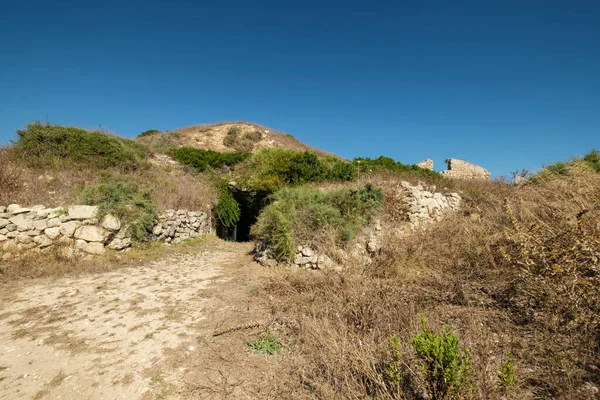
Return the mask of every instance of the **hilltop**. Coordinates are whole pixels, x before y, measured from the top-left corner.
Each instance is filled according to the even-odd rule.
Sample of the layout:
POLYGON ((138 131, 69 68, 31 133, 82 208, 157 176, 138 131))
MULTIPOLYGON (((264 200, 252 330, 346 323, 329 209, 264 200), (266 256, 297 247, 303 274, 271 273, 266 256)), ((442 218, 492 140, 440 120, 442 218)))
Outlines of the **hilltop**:
POLYGON ((243 121, 236 121, 207 124, 199 124, 162 132, 154 130, 145 132, 135 140, 150 145, 157 142, 168 140, 170 144, 178 147, 185 146, 220 152, 250 151, 254 153, 266 148, 277 148, 304 151, 311 151, 320 156, 327 156, 332 154, 310 146, 301 142, 292 135, 275 131, 257 124, 243 121))

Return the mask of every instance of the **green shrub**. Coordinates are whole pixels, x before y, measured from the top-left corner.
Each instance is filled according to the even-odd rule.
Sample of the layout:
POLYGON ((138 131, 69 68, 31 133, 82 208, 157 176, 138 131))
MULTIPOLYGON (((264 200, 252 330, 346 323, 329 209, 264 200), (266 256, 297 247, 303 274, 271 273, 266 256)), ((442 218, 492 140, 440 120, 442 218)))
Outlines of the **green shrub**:
POLYGON ((299 242, 306 244, 311 241, 319 244, 318 236, 328 230, 336 233, 338 241, 346 241, 352 239, 365 223, 383 204, 383 190, 370 185, 357 189, 340 189, 324 192, 319 189, 305 186, 282 189, 272 196, 272 202, 261 213, 251 232, 255 239, 264 240, 275 258, 280 261, 290 261, 295 253, 295 245, 299 242))
POLYGON ((241 172, 245 185, 253 190, 258 190, 270 192, 274 192, 285 186, 296 186, 311 182, 332 181, 349 181, 356 177, 354 169, 351 165, 333 157, 320 158, 312 152, 283 149, 263 149, 253 155, 245 170, 241 172))
POLYGON ((600 172, 600 154, 597 150, 593 150, 587 154, 583 157, 583 161, 584 161, 593 169, 597 172, 600 172))
POLYGON ((239 152, 250 152, 254 147, 255 142, 261 139, 259 135, 257 140, 255 132, 260 135, 260 132, 252 131, 254 132, 248 132, 242 136, 241 133, 241 129, 238 127, 231 127, 223 140, 223 144, 228 147, 232 148, 239 152))
POLYGON ((253 350, 257 352, 272 355, 279 353, 281 350, 281 344, 277 337, 270 333, 268 327, 265 331, 265 333, 255 340, 248 342, 248 346, 253 350))
POLYGON ((355 158, 352 162, 356 169, 361 172, 385 170, 404 173, 430 179, 431 180, 440 180, 445 179, 439 173, 414 165, 408 165, 384 156, 381 156, 375 159, 367 158, 355 158))
POLYGON ((138 137, 144 137, 153 135, 162 133, 161 132, 161 131, 154 129, 150 129, 152 130, 147 130, 139 134, 138 137))
POLYGON ((240 162, 250 157, 250 153, 237 152, 233 153, 221 153, 213 151, 189 147, 181 147, 171 151, 170 153, 173 158, 183 164, 191 167, 200 172, 211 169, 221 168, 225 166, 231 166, 240 162))
POLYGON ((115 167, 125 171, 137 169, 144 165, 149 152, 141 145, 131 140, 96 131, 90 131, 79 128, 46 124, 37 122, 27 125, 25 130, 17 130, 18 139, 15 144, 18 151, 22 153, 31 165, 41 167, 61 166, 67 164, 82 166, 90 166, 101 169, 115 167))
POLYGON ((416 335, 411 342, 416 351, 419 358, 423 361, 422 370, 431 399, 449 399, 457 398, 461 391, 465 389, 468 385, 471 363, 468 349, 464 348, 462 354, 458 348, 458 339, 448 326, 444 326, 444 332, 440 335, 433 333, 428 327, 423 317, 421 323, 421 332, 416 335))
POLYGON ((541 171, 533 175, 530 179, 530 181, 535 183, 571 175, 579 175, 583 170, 587 170, 596 172, 600 172, 600 153, 596 150, 592 150, 583 157, 575 157, 565 162, 557 162, 547 166, 544 166, 541 171))
POLYGON ((140 189, 136 183, 120 181, 110 181, 96 185, 84 187, 81 193, 82 200, 85 204, 99 206, 99 216, 100 218, 107 214, 111 214, 120 219, 124 225, 129 225, 133 238, 139 241, 145 239, 149 234, 157 214, 151 190, 145 189, 140 189))
POLYGON ((498 375, 499 381, 500 381, 499 386, 502 391, 507 391, 512 388, 516 386, 515 365, 513 356, 509 352, 507 361, 501 365, 498 375))
POLYGON ((386 367, 386 371, 389 382, 391 386, 398 387, 402 382, 402 369, 400 363, 401 363, 400 340, 397 336, 393 336, 389 339, 390 343, 390 347, 391 359, 388 363, 386 367))

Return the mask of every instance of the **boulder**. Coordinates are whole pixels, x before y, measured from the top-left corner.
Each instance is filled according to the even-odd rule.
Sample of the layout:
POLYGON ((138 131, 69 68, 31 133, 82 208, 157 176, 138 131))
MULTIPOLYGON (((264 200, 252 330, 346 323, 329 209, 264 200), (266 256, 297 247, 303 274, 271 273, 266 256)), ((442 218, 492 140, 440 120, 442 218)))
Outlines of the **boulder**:
POLYGON ((33 221, 25 215, 21 214, 19 214, 9 219, 10 222, 15 225, 17 230, 22 231, 28 230, 33 228, 33 221))
POLYGON ((50 228, 59 227, 61 224, 61 222, 59 218, 50 218, 47 223, 47 227, 50 228))
POLYGON ((63 223, 60 227, 60 232, 63 236, 68 237, 72 237, 77 229, 80 227, 81 223, 77 221, 71 221, 63 223))
POLYGON ((311 248, 307 247, 303 247, 301 251, 301 252, 304 257, 311 257, 315 254, 313 250, 311 248))
POLYGON ((104 255, 106 251, 104 246, 103 244, 99 242, 95 242, 89 243, 84 240, 77 240, 76 243, 75 247, 80 250, 86 253, 94 255, 104 255))
POLYGON ((112 215, 108 214, 103 217, 102 224, 101 224, 103 228, 109 231, 115 232, 120 230, 121 226, 119 219, 112 215))
POLYGON ((0 229, 4 228, 11 222, 8 219, 0 219, 0 229))
POLYGON ((88 242, 104 242, 107 236, 107 232, 103 229, 99 227, 91 225, 85 225, 80 227, 75 231, 74 235, 76 239, 84 240, 88 242))
POLYGON ((110 249, 117 250, 122 250, 131 246, 132 242, 133 241, 129 238, 126 238, 122 239, 113 239, 107 247, 110 249))
POLYGON ((58 227, 53 227, 51 228, 46 228, 44 232, 47 237, 53 240, 57 238, 60 234, 60 228, 58 227))
POLYGON ((42 231, 47 228, 47 221, 49 221, 45 219, 41 219, 39 220, 35 220, 32 224, 34 228, 34 229, 42 231))
POLYGON ((78 205, 76 206, 70 206, 68 209, 68 215, 70 219, 81 220, 85 220, 95 218, 98 212, 98 206, 92 206, 78 205))

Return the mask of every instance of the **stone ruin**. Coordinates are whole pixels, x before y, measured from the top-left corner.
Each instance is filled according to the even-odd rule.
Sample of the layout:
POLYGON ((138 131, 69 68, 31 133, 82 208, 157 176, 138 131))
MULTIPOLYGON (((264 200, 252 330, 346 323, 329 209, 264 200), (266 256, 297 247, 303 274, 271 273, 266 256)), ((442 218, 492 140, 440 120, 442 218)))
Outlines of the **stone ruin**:
MULTIPOLYGON (((490 172, 482 167, 466 161, 458 159, 446 159, 447 166, 447 170, 439 172, 441 175, 448 178, 475 180, 490 180, 490 172)), ((434 171, 434 165, 432 159, 426 159, 414 165, 426 169, 434 171)))

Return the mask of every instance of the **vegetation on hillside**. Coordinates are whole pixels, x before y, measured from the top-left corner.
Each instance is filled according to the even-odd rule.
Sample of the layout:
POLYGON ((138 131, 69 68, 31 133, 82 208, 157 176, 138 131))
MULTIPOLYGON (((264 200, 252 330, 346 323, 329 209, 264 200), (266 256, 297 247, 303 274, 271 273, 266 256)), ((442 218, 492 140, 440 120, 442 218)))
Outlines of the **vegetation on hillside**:
POLYGON ((274 276, 264 293, 271 298, 269 309, 289 326, 286 339, 291 345, 290 354, 298 354, 291 369, 295 379, 287 381, 289 390, 297 397, 334 398, 442 399, 455 398, 594 398, 600 385, 600 270, 600 175, 588 166, 585 170, 575 169, 554 179, 518 186, 497 182, 462 182, 463 210, 404 238, 388 235, 383 240, 381 253, 369 266, 350 258, 342 275, 332 271, 319 274, 290 271, 274 276), (429 323, 426 329, 418 324, 423 316, 429 323), (470 350, 468 354, 458 350, 457 343, 470 350), (435 331, 444 332, 435 339, 435 331))
POLYGON ((217 169, 226 166, 232 166, 245 160, 251 156, 251 153, 247 152, 221 153, 209 150, 205 150, 189 147, 181 147, 171 151, 170 154, 173 158, 183 164, 193 168, 199 172, 203 172, 210 169, 217 169))
POLYGON ((161 131, 154 129, 150 129, 152 130, 147 130, 139 134, 138 137, 144 137, 159 134, 161 133, 161 131))
POLYGON ((559 177, 569 175, 578 175, 587 170, 598 173, 600 172, 600 152, 593 150, 582 157, 575 157, 565 162, 557 162, 547 166, 543 167, 541 171, 531 177, 530 180, 534 182, 558 178, 559 177))
POLYGON ((116 168, 126 171, 136 170, 146 165, 148 153, 145 147, 133 141, 101 132, 91 131, 79 128, 47 124, 37 122, 28 125, 22 130, 17 130, 17 140, 15 144, 16 149, 23 155, 23 160, 31 166, 48 168, 53 167, 71 167, 92 166, 96 168, 116 168))
POLYGON ((98 217, 101 218, 106 214, 110 214, 118 218, 124 226, 129 225, 130 232, 133 238, 140 241, 146 238, 149 234, 157 214, 156 208, 151 190, 147 189, 140 189, 136 183, 129 181, 117 181, 111 180, 95 185, 89 185, 84 187, 80 195, 83 203, 89 205, 94 205, 99 206, 99 213, 98 217))
POLYGON ((368 172, 387 171, 405 174, 406 175, 411 175, 416 177, 425 178, 430 181, 438 181, 444 179, 440 174, 434 171, 420 167, 416 165, 408 165, 384 156, 381 156, 375 159, 367 158, 355 158, 352 163, 359 172, 368 172))
POLYGON ((378 211, 383 203, 384 197, 382 190, 371 185, 367 185, 358 189, 338 189, 325 192, 317 188, 308 187, 284 188, 275 193, 272 198, 272 203, 263 210, 252 230, 252 235, 258 240, 264 240, 275 258, 280 261, 291 261, 294 257, 296 246, 300 244, 308 244, 316 248, 321 247, 325 242, 338 244, 353 238, 374 213, 378 211))

